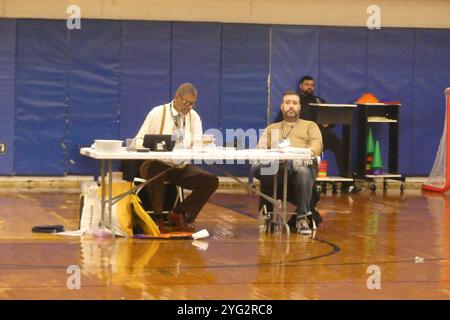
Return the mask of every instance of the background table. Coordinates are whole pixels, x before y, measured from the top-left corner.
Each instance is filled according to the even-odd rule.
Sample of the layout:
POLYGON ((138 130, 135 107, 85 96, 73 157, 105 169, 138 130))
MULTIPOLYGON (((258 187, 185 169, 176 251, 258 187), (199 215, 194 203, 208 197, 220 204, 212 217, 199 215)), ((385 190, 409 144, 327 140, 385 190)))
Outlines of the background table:
POLYGON ((342 160, 346 165, 345 172, 341 172, 342 176, 317 177, 316 181, 320 182, 324 185, 320 188, 322 192, 326 192, 326 184, 331 183, 333 187, 333 192, 337 192, 336 182, 354 182, 352 171, 352 155, 351 157, 352 149, 352 137, 351 133, 352 131, 353 113, 356 108, 356 104, 339 104, 317 103, 309 103, 310 106, 314 107, 314 120, 318 125, 325 124, 335 124, 342 125, 342 148, 343 146, 342 155, 343 159, 342 160))

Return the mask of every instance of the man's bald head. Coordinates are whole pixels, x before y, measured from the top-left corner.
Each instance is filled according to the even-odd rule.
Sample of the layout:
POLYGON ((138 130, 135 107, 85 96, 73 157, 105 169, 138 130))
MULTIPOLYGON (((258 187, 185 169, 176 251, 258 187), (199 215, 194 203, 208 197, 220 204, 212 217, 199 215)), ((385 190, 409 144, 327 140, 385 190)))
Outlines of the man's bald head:
POLYGON ((192 95, 196 97, 198 95, 196 87, 193 84, 189 83, 182 83, 178 88, 176 92, 176 95, 186 96, 187 95, 192 95))
POLYGON ((198 94, 197 90, 193 84, 189 83, 182 83, 178 88, 175 94, 174 100, 174 106, 178 112, 184 115, 188 114, 192 108, 194 108, 197 102, 197 98, 198 94))

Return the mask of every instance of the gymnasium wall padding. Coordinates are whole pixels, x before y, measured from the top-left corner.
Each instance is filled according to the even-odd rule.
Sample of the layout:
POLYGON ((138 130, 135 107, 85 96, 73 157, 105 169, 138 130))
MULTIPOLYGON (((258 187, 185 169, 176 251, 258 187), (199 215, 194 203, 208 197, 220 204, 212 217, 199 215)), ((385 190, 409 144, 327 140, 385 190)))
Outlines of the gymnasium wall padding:
POLYGON ((66 85, 67 51, 66 40, 67 36, 66 27, 64 21, 35 20, 18 20, 17 25, 16 94, 15 151, 14 164, 16 175, 62 175, 66 172, 67 160, 67 147, 65 143, 67 112, 66 85))
MULTIPOLYGON (((352 27, 276 26, 214 23, 83 20, 81 30, 67 30, 65 20, 0 19, 0 100, 2 111, 0 119, 0 142, 7 142, 8 153, 0 156, 0 175, 41 175, 90 174, 96 173, 97 163, 79 155, 79 147, 91 144, 94 139, 128 138, 135 135, 150 108, 170 100, 178 84, 189 80, 199 87, 198 110, 202 117, 205 129, 217 126, 224 134, 226 129, 264 129, 267 120, 269 67, 271 67, 271 119, 278 111, 282 92, 287 89, 294 89, 300 76, 310 74, 317 79, 316 92, 330 103, 351 103, 365 91, 371 91, 381 99, 401 100, 402 104, 400 120, 400 172, 409 175, 428 175, 435 157, 444 122, 444 89, 450 85, 450 29, 430 29, 384 28, 378 31, 352 27)), ((248 166, 227 166, 236 174, 246 175, 248 166)), ((387 128, 376 126, 376 132, 382 140, 387 140, 387 128)), ((387 147, 385 143, 382 159, 387 166, 387 147)))
POLYGON ((119 92, 120 70, 120 53, 121 33, 120 22, 114 21, 83 20, 81 30, 70 30, 69 35, 69 84, 68 88, 69 102, 69 119, 68 142, 71 162, 69 168, 69 174, 89 174, 95 170, 96 162, 79 154, 79 147, 92 144, 95 139, 117 139, 119 135, 119 113, 120 107, 119 92))
MULTIPOLYGON (((319 58, 319 81, 317 89, 320 96, 330 103, 353 103, 361 94, 365 89, 367 85, 367 29, 363 28, 337 27, 320 27, 319 58)), ((336 174, 337 168, 334 155, 328 152, 326 155, 329 162, 329 172, 336 174)), ((356 124, 353 120, 352 136, 356 138, 356 124)), ((332 129, 340 136, 339 127, 332 129)), ((352 163, 355 164, 355 151, 353 155, 352 163)))
POLYGON ((415 40, 415 66, 414 89, 414 121, 410 123, 403 123, 403 125, 409 128, 413 132, 412 157, 412 167, 411 174, 417 175, 422 174, 428 175, 433 165, 438 148, 444 125, 445 113, 445 100, 444 91, 446 87, 450 87, 450 30, 426 29, 417 29, 415 40))
POLYGON ((329 102, 338 103, 350 103, 355 101, 367 87, 367 29, 361 28, 341 28, 324 27, 320 29, 319 70, 319 84, 318 91, 323 98, 329 102))
POLYGON ((276 26, 272 28, 271 35, 272 50, 271 51, 271 121, 273 121, 280 111, 281 97, 284 91, 289 90, 298 90, 297 87, 299 78, 304 75, 309 75, 313 77, 318 85, 320 81, 318 76, 319 68, 319 61, 317 58, 319 55, 319 27, 313 27, 276 26))
POLYGON ((120 135, 121 139, 131 138, 136 135, 146 116, 153 107, 165 103, 170 100, 171 40, 171 22, 122 21, 120 68, 120 135))
MULTIPOLYGON (((266 126, 268 99, 269 47, 269 26, 263 26, 232 24, 224 24, 222 31, 222 58, 221 83, 220 127, 226 140, 226 129, 240 129, 244 130, 251 129, 260 129, 266 126)), ((232 168, 233 174, 248 175, 248 166, 239 165, 232 168)))
POLYGON ((269 48, 268 41, 269 27, 265 26, 239 25, 233 25, 227 24, 223 26, 222 43, 222 61, 220 123, 221 129, 232 128, 240 128, 244 129, 253 128, 260 128, 266 125, 267 93, 268 88, 267 81, 268 76, 269 48))
POLYGON ((6 153, 0 155, 0 175, 14 175, 14 130, 15 108, 15 77, 16 25, 16 20, 0 20, 0 103, 0 107, 2 112, 0 118, 0 143, 6 144, 6 153))
MULTIPOLYGON (((368 32, 368 91, 374 93, 377 98, 381 100, 398 100, 402 102, 400 109, 400 131, 399 138, 401 142, 399 146, 399 166, 403 172, 412 172, 413 143, 411 138, 412 132, 412 128, 406 124, 412 123, 414 116, 414 107, 413 103, 414 89, 414 29, 403 29, 383 28, 380 30, 375 30, 368 32)), ((388 163, 388 126, 385 124, 372 125, 375 138, 380 140, 382 154, 383 164, 387 169, 388 163)))
POLYGON ((196 109, 202 119, 203 130, 211 128, 219 128, 220 81, 221 35, 221 28, 220 24, 212 23, 173 23, 172 42, 172 97, 179 85, 184 82, 191 82, 197 87, 199 94, 196 109))

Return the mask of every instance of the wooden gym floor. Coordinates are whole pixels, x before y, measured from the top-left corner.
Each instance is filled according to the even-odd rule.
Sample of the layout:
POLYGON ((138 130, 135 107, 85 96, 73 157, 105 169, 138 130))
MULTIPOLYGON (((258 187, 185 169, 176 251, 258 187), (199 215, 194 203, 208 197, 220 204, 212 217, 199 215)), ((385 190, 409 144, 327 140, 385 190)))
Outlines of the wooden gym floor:
POLYGON ((324 196, 318 206, 325 220, 313 238, 299 235, 259 234, 256 218, 257 197, 243 194, 215 194, 197 219, 196 227, 209 229, 211 236, 201 241, 177 240, 168 241, 66 237, 31 233, 31 227, 35 225, 62 224, 68 229, 77 229, 78 195, 71 193, 0 193, 0 299, 296 299, 450 299, 449 271, 449 196, 408 190, 401 196, 397 189, 384 193, 370 194, 367 190, 355 195, 336 194, 324 196), (69 289, 67 268, 71 265, 80 266, 80 289, 69 289), (367 273, 370 266, 379 267, 380 289, 368 289, 367 282, 373 271, 367 273))

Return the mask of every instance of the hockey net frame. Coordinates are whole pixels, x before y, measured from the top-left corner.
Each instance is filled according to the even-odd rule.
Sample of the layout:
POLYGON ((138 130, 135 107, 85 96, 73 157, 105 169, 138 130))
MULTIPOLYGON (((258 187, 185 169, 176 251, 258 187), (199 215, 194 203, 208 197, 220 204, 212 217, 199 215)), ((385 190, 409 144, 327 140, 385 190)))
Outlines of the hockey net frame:
POLYGON ((450 121, 448 121, 448 116, 450 116, 450 87, 445 89, 446 105, 445 123, 439 146, 433 167, 427 181, 421 186, 423 190, 438 192, 443 193, 450 189, 450 145, 449 147, 450 139, 450 121))

